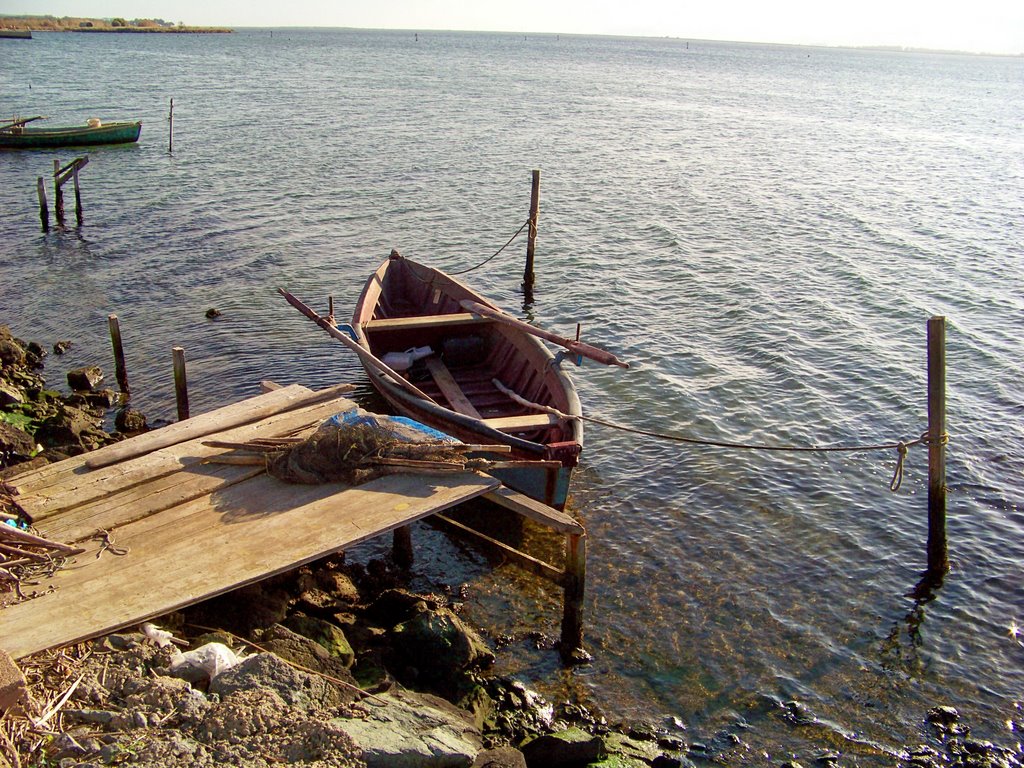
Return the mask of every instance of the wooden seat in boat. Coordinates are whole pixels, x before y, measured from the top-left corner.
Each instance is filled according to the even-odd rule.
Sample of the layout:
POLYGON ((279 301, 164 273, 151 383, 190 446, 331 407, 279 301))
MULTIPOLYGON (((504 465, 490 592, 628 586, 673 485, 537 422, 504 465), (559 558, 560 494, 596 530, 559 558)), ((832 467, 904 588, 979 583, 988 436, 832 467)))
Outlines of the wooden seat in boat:
POLYGON ((470 313, 460 313, 375 319, 366 322, 363 326, 367 331, 394 330, 406 330, 427 327, 452 326, 491 322, 487 319, 470 313))

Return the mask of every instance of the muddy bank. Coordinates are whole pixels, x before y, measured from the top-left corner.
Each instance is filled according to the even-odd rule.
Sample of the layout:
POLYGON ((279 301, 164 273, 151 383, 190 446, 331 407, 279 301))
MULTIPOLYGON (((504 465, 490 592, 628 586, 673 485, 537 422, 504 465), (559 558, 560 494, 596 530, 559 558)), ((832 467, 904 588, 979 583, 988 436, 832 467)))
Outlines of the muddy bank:
MULTIPOLYGON (((706 737, 688 730, 677 720, 615 725, 570 702, 547 702, 518 682, 491 674, 494 643, 461 619, 458 600, 450 594, 414 594, 406 588, 413 574, 387 559, 352 565, 339 555, 156 620, 153 624, 21 661, 25 680, 6 678, 0 754, 10 765, 295 766, 522 766, 857 765, 857 758, 827 749, 811 749, 796 758, 769 758, 752 733, 738 729, 706 737)), ((97 395, 100 371, 83 371, 69 398, 45 388, 42 347, 18 341, 0 329, 1 423, 5 425, 0 462, 19 471, 29 462, 56 461, 145 429, 144 419, 118 420, 117 433, 107 434, 99 425, 119 406, 116 396, 97 395)), ((883 752, 890 765, 924 768, 935 766, 1021 766, 1020 753, 971 739, 969 728, 952 708, 922 704, 923 743, 883 752)), ((814 727, 816 717, 798 702, 783 702, 777 714, 796 729, 814 727)))

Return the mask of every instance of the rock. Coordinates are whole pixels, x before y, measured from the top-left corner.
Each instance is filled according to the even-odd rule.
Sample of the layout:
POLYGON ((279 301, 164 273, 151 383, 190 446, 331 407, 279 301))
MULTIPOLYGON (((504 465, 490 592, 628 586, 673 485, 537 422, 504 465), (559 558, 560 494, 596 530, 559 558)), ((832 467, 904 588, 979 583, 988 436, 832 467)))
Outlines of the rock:
POLYGON ((603 737, 604 749, 608 755, 621 758, 620 762, 629 765, 651 765, 653 761, 663 755, 652 739, 643 738, 639 739, 619 733, 611 732, 603 737))
POLYGON ((435 610, 425 609, 417 613, 410 619, 395 626, 391 633, 393 656, 400 658, 417 671, 417 681, 429 685, 448 685, 464 671, 488 666, 494 662, 494 655, 477 633, 470 629, 453 613, 447 609, 442 608, 435 610))
POLYGON ((18 388, 5 381, 0 380, 0 406, 5 406, 15 404, 20 404, 25 402, 25 394, 18 388))
POLYGON ((287 704, 305 711, 336 707, 344 703, 345 698, 337 687, 320 677, 294 669, 273 653, 260 653, 248 657, 232 668, 220 674, 210 682, 209 692, 226 697, 237 691, 259 688, 273 690, 287 704))
POLYGON ((572 728, 559 732, 540 736, 522 746, 521 750, 530 768, 573 768, 597 761, 605 755, 604 745, 601 738, 590 734, 578 728, 572 728))
POLYGON ((70 340, 62 340, 56 342, 53 346, 53 350, 56 355, 62 355, 70 349, 74 345, 70 340))
POLYGON ((101 368, 97 366, 88 366, 67 371, 67 380, 71 389, 77 391, 92 391, 103 380, 104 376, 101 368))
POLYGON ((120 433, 131 434, 141 432, 147 430, 147 420, 144 414, 136 408, 126 407, 119 410, 115 417, 115 427, 120 433))
POLYGON ((369 607, 366 612, 367 617, 382 626, 389 628, 408 620, 421 611, 429 609, 435 609, 439 606, 432 601, 428 604, 427 600, 422 596, 400 589, 385 589, 369 607))
POLYGON ((442 699, 433 696, 396 689, 379 696, 387 702, 387 706, 368 706, 366 719, 346 719, 331 721, 349 735, 361 749, 368 768, 454 768, 462 766, 469 768, 482 747, 481 735, 462 711, 442 699))
POLYGON ((509 746, 481 751, 474 761, 471 768, 528 768, 524 755, 519 750, 509 746))
POLYGON ((294 614, 284 621, 286 627, 301 635, 314 641, 326 650, 329 655, 340 660, 346 668, 351 668, 355 661, 355 653, 342 630, 338 627, 324 620, 299 614, 294 614))
POLYGON ((26 431, 0 420, 0 467, 5 467, 25 461, 31 457, 36 447, 36 440, 26 431))
POLYGON ((0 361, 1 367, 19 367, 25 364, 26 360, 26 354, 24 349, 20 343, 12 337, 7 326, 0 326, 0 361))
POLYGON ((276 625, 265 631, 260 639, 261 646, 284 660, 341 681, 338 693, 344 702, 354 701, 360 696, 356 690, 358 683, 349 671, 351 661, 332 656, 322 645, 281 625, 276 625))
POLYGON ((209 308, 205 314, 206 318, 210 319, 214 319, 221 316, 223 314, 215 308, 209 308))

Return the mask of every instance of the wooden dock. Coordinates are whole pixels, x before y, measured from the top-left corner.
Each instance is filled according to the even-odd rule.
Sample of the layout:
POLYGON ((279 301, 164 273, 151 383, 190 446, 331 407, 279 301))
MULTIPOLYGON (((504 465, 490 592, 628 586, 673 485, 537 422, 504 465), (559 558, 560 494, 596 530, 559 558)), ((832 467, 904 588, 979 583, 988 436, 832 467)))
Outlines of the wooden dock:
POLYGON ((585 533, 573 518, 505 489, 492 477, 470 472, 444 476, 390 475, 359 486, 286 484, 267 475, 262 467, 206 463, 228 449, 203 445, 204 441, 244 442, 259 438, 305 436, 331 415, 357 407, 342 395, 350 386, 314 392, 302 386, 288 386, 86 454, 17 475, 8 480, 39 536, 85 549, 62 568, 22 592, 35 597, 0 609, 0 646, 14 659, 125 628, 307 563, 483 495, 566 535, 566 566, 562 570, 511 549, 509 556, 563 586, 567 598, 562 628, 563 643, 580 646, 585 533))

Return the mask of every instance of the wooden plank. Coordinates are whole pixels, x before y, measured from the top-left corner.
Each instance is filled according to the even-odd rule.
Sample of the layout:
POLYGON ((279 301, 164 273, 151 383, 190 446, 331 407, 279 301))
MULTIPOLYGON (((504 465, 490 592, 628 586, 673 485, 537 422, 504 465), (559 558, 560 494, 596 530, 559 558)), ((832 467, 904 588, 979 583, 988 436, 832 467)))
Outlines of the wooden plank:
POLYGON ((505 508, 509 509, 557 531, 568 534, 579 535, 585 535, 585 529, 581 524, 569 515, 546 505, 509 488, 502 487, 484 494, 485 498, 505 508))
POLYGON ((435 354, 424 359, 425 364, 433 379, 451 406, 453 410, 480 420, 481 415, 467 398, 445 364, 435 354))
MULTIPOLYGON (((77 515, 76 508, 139 484, 199 463, 210 456, 221 454, 223 450, 202 445, 202 441, 209 436, 205 435, 110 466, 89 472, 81 463, 69 458, 65 471, 42 478, 42 482, 18 483, 18 502, 37 526, 67 508, 77 515)), ((353 401, 338 398, 275 414, 257 423, 244 425, 222 433, 217 437, 243 442, 258 437, 279 436, 308 430, 335 413, 357 407, 353 401)))
POLYGON ((91 469, 102 467, 191 439, 256 421, 279 412, 290 410, 319 401, 334 398, 353 389, 353 385, 348 384, 315 392, 299 385, 293 385, 269 392, 160 429, 123 442, 101 448, 89 454, 85 461, 85 466, 91 469))
POLYGON ((560 422, 557 416, 546 413, 538 413, 515 416, 492 418, 487 418, 483 420, 485 424, 493 428, 504 431, 510 431, 556 425, 560 422))
POLYGON ((486 323, 491 321, 468 312, 447 314, 379 319, 370 320, 363 324, 363 329, 367 331, 402 330, 411 330, 429 327, 443 327, 486 323))
POLYGON ((480 539, 507 558, 526 570, 536 575, 549 580, 560 586, 564 586, 566 577, 565 572, 546 562, 514 548, 501 541, 476 530, 442 514, 436 514, 434 518, 460 531, 480 539))
POLYGON ((48 536, 67 543, 85 542, 99 531, 113 531, 127 525, 265 473, 265 466, 243 466, 216 464, 198 465, 159 477, 142 484, 135 485, 116 493, 105 495, 47 518, 36 527, 48 536))
POLYGON ((287 485, 264 475, 124 527, 115 542, 129 552, 122 557, 90 550, 37 587, 40 597, 3 608, 2 647, 15 658, 115 631, 299 566, 492 490, 499 484, 491 478, 470 473, 450 477, 389 476, 353 489, 333 484, 317 486, 287 485))

